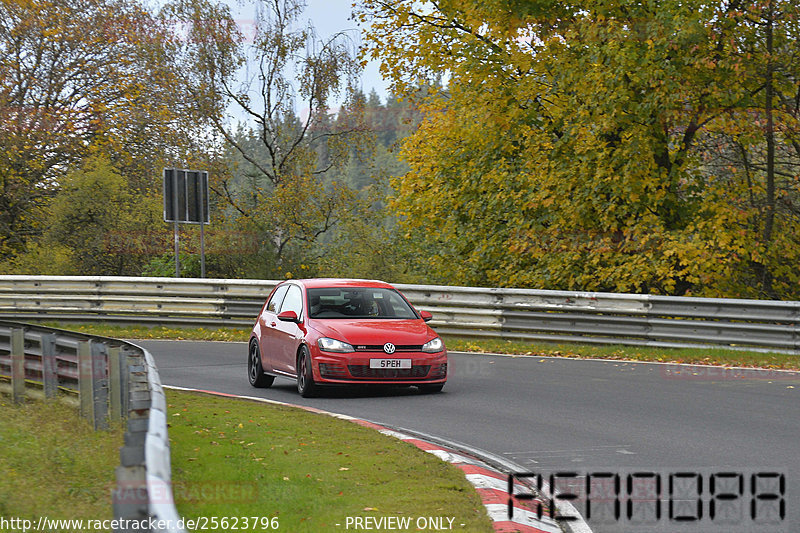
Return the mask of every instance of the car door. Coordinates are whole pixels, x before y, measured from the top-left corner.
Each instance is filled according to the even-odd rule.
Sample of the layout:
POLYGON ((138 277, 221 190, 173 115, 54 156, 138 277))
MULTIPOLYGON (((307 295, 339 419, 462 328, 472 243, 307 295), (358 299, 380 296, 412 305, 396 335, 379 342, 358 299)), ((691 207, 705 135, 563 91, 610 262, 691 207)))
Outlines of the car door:
POLYGON ((295 375, 296 369, 296 358, 297 350, 304 334, 301 325, 304 317, 303 293, 298 285, 290 284, 279 310, 279 314, 288 311, 294 311, 299 320, 300 324, 294 322, 277 320, 277 323, 273 329, 276 341, 275 346, 273 369, 295 375))
POLYGON ((281 285, 275 290, 259 316, 259 322, 261 333, 261 347, 262 368, 268 372, 274 369, 275 354, 279 348, 280 336, 277 327, 279 321, 277 317, 281 305, 289 288, 289 285, 281 285))

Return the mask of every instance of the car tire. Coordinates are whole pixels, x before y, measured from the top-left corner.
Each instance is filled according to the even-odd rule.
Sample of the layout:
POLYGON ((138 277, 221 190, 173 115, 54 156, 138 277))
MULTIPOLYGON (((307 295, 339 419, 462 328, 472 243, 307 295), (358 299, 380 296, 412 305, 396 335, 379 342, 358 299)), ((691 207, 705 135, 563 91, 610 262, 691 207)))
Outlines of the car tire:
POLYGON ((426 393, 437 393, 441 392, 445 384, 446 383, 440 383, 438 384, 420 385, 418 386, 421 392, 426 393))
POLYGON ((297 366, 297 390, 302 397, 307 398, 315 396, 318 388, 316 383, 314 382, 311 358, 310 354, 307 348, 303 346, 298 353, 297 366))
POLYGON ((263 372, 259 347, 257 341, 254 339, 250 342, 248 354, 248 378, 250 385, 256 388, 268 388, 274 383, 274 376, 268 375, 263 372))

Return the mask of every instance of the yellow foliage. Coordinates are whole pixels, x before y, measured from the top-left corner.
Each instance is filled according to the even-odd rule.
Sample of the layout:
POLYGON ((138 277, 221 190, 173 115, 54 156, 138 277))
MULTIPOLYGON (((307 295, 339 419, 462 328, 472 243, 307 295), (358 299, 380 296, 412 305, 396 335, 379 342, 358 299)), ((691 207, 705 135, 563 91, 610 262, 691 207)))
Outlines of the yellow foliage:
MULTIPOLYGON (((458 0, 431 2, 365 0, 358 16, 373 25, 366 32, 368 57, 381 59, 397 91, 409 93, 421 82, 431 83, 446 72, 447 87, 419 102, 426 119, 403 146, 402 155, 412 170, 394 183, 396 194, 390 208, 404 214, 403 224, 418 235, 424 229, 436 251, 430 262, 443 281, 460 284, 705 295, 800 297, 800 270, 789 267, 800 263, 799 186, 789 178, 800 166, 800 154, 791 144, 800 142, 800 115, 793 109, 775 110, 786 134, 778 140, 784 159, 781 182, 788 208, 775 211, 775 231, 765 237, 765 175, 761 161, 765 140, 761 104, 751 99, 764 86, 763 67, 744 64, 736 45, 759 50, 766 14, 754 7, 750 17, 763 20, 760 25, 728 17, 721 6, 691 2, 655 7, 637 2, 601 6, 551 2, 516 4, 494 1, 458 0)), ((800 27, 800 6, 778 1, 786 16, 773 22, 776 39, 787 44, 800 27)), ((772 81, 794 96, 800 63, 794 55, 776 56, 787 76, 772 81)))

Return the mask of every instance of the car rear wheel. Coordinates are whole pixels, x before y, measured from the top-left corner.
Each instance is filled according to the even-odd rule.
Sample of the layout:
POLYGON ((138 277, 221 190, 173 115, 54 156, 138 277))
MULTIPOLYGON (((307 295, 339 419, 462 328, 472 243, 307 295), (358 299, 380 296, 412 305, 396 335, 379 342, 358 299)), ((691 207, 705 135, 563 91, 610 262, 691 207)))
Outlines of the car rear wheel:
POLYGON ((418 386, 421 392, 426 393, 436 393, 441 392, 445 384, 443 382, 438 384, 420 385, 418 386))
POLYGON ((274 381, 274 376, 267 375, 263 372, 263 368, 261 364, 261 360, 260 351, 258 345, 258 343, 255 339, 250 342, 248 357, 248 378, 251 386, 258 388, 266 388, 271 386, 274 381))
POLYGON ((302 346, 298 355, 297 368, 297 387, 298 391, 302 397, 313 397, 316 393, 318 387, 314 381, 310 354, 307 348, 302 346))

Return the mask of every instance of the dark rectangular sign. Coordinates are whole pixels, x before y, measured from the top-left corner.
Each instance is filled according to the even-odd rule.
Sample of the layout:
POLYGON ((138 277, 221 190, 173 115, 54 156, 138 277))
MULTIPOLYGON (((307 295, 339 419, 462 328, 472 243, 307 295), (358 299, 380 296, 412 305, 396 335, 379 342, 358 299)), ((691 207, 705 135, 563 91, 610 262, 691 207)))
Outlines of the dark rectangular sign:
POLYGON ((208 173, 204 171, 198 171, 170 168, 165 168, 163 177, 164 195, 164 202, 163 206, 164 220, 168 222, 175 222, 177 213, 177 221, 181 223, 209 223, 208 188, 208 173))

